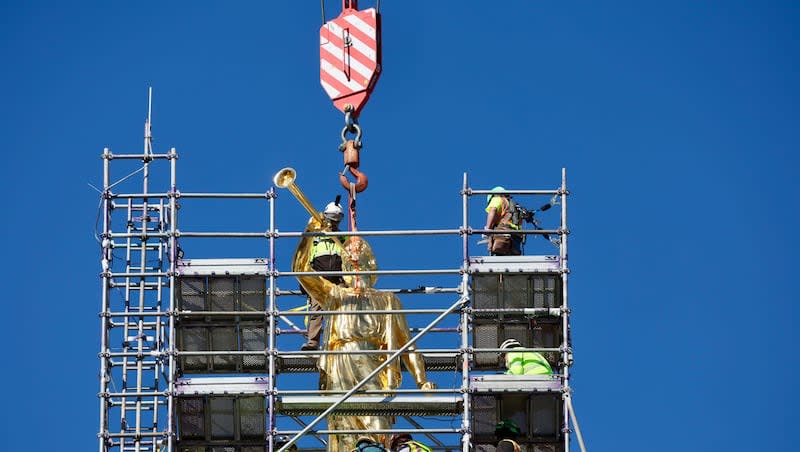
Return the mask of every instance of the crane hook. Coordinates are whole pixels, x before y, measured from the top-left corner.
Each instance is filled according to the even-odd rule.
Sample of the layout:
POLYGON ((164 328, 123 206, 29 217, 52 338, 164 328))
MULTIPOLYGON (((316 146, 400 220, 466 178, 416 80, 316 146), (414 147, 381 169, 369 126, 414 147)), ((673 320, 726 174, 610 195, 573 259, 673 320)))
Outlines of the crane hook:
POLYGON ((345 175, 348 171, 357 179, 353 185, 356 193, 362 192, 367 188, 368 182, 367 176, 358 169, 360 165, 360 143, 355 140, 348 140, 343 143, 343 150, 344 170, 339 175, 342 186, 349 192, 351 191, 351 184, 345 175))
POLYGON ((350 192, 351 190, 351 184, 356 193, 361 193, 367 188, 368 184, 368 179, 365 174, 354 167, 349 165, 346 165, 342 173, 339 174, 340 182, 344 189, 350 192), (348 171, 356 178, 356 182, 352 183, 348 180, 345 173, 348 171))

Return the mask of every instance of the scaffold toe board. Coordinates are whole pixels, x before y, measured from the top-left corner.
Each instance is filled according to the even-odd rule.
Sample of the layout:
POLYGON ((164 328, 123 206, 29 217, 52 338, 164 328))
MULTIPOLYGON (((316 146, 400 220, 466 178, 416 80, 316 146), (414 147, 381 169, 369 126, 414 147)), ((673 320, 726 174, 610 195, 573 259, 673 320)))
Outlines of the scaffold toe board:
MULTIPOLYGON (((462 399, 460 395, 399 395, 395 396, 356 396, 348 398, 335 409, 334 414, 361 415, 404 416, 439 415, 456 415, 460 413, 462 399)), ((285 415, 313 415, 321 413, 341 399, 341 397, 319 396, 281 396, 277 402, 278 412, 285 415)))
MULTIPOLYGON (((282 356, 276 360, 276 366, 278 373, 302 373, 319 372, 318 363, 318 358, 311 352, 310 352, 306 355, 282 356)), ((461 365, 459 353, 423 353, 422 356, 427 371, 454 371, 460 368, 461 365)))

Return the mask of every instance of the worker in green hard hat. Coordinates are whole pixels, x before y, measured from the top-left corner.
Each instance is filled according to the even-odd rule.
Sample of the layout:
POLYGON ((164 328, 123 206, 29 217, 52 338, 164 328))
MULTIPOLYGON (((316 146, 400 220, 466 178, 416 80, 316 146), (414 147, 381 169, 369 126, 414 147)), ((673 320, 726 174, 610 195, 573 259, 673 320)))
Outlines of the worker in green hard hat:
POLYGON ((498 440, 496 452, 521 452, 522 448, 516 440, 521 434, 521 430, 513 420, 503 420, 496 425, 495 430, 495 436, 498 440))
POLYGON ((500 348, 507 351, 505 357, 507 370, 506 374, 513 375, 549 375, 553 373, 551 366, 544 356, 537 352, 527 352, 513 351, 513 349, 519 348, 523 348, 521 344, 518 340, 512 338, 505 341, 501 344, 500 348))
MULTIPOLYGON (((490 191, 496 194, 487 194, 487 206, 485 209, 487 216, 486 224, 484 229, 503 230, 520 230, 522 226, 514 222, 514 214, 515 205, 508 194, 501 193, 506 191, 502 186, 497 186, 490 191)), ((521 255, 521 250, 522 236, 519 234, 492 234, 488 239, 488 249, 491 255, 497 256, 512 255, 521 255)))

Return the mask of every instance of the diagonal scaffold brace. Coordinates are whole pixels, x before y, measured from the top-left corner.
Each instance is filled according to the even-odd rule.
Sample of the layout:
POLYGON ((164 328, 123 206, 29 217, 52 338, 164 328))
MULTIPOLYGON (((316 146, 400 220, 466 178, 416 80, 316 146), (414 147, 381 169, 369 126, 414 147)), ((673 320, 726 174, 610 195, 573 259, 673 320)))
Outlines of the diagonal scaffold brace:
POLYGON ((341 397, 338 401, 334 403, 290 439, 278 452, 284 452, 301 437, 308 433, 320 422, 333 412, 338 407, 352 396, 369 381, 381 372, 404 353, 426 334, 451 313, 457 309, 461 308, 468 301, 468 297, 462 296, 447 309, 438 316, 417 334, 399 349, 392 354, 368 375, 341 397))

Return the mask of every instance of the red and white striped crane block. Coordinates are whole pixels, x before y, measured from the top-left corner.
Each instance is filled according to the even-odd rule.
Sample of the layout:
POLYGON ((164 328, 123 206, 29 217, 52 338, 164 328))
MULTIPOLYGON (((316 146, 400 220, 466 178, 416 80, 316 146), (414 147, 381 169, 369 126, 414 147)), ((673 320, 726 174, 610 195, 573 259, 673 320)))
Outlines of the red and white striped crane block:
POLYGON ((325 23, 320 30, 320 80, 322 86, 337 108, 344 112, 346 104, 353 107, 353 116, 357 117, 373 90, 381 71, 380 28, 380 16, 374 7, 360 11, 346 6, 338 17, 325 23))

